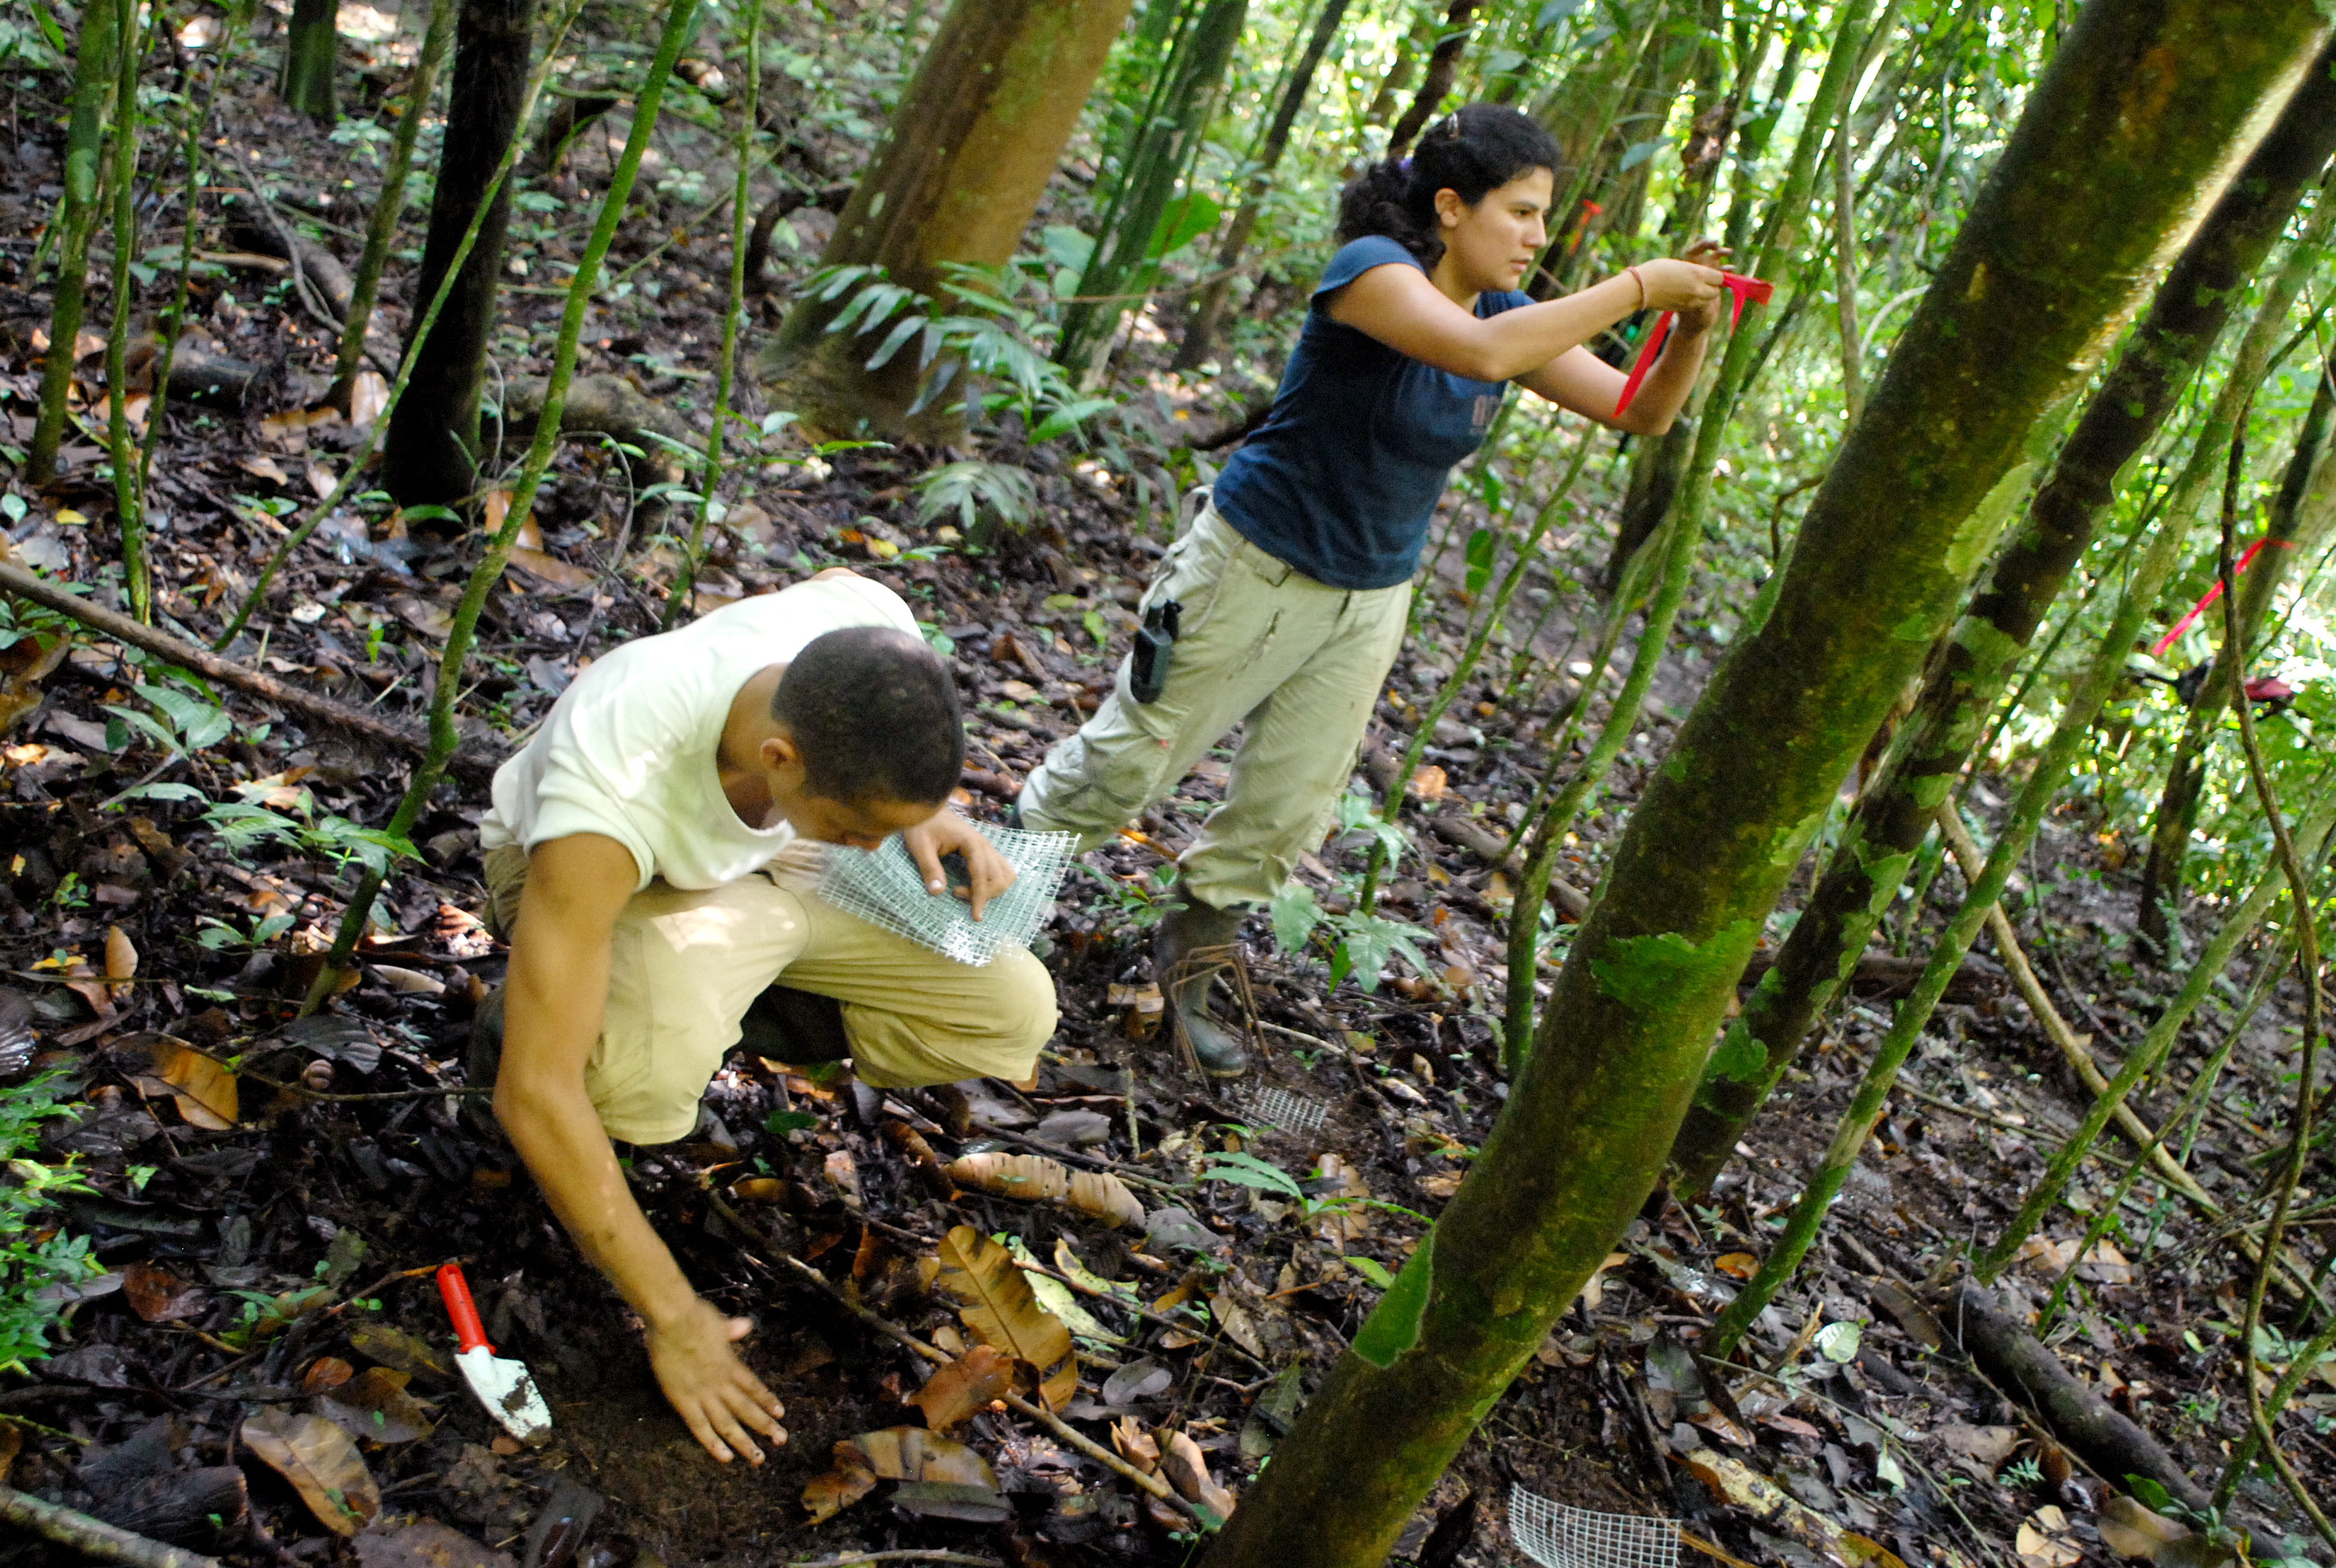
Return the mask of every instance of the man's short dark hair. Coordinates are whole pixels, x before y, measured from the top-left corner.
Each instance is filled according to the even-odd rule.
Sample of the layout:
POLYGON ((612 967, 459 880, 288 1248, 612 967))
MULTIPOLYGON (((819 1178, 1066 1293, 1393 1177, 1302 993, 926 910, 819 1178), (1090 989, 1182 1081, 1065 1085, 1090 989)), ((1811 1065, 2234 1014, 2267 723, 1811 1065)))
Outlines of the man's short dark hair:
POLYGON ((811 794, 856 806, 880 802, 940 803, 959 785, 965 753, 961 709, 952 676, 930 648, 914 637, 882 627, 857 627, 825 633, 808 643, 789 665, 772 699, 772 716, 787 728, 801 752, 811 794))

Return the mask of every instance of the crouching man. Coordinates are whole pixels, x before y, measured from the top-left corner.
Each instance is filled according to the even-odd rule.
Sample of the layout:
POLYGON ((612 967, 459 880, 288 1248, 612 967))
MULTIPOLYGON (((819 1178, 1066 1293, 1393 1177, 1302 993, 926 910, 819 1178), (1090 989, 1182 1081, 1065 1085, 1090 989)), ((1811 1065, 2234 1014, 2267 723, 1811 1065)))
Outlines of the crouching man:
POLYGON ((565 1227, 646 1323, 648 1355, 661 1388, 693 1435, 718 1460, 764 1457, 752 1434, 783 1443, 782 1406, 732 1348, 751 1328, 697 1295, 630 1193, 609 1140, 651 1144, 689 1136, 707 1083, 735 1044, 793 1063, 851 1055, 859 1076, 878 1086, 1029 1076, 1057 1017, 1050 976, 1019 948, 978 969, 956 962, 822 902, 817 892, 823 844, 870 848, 901 832, 935 896, 949 896, 940 860, 962 854, 975 915, 1014 875, 1001 855, 945 803, 962 769, 962 722, 950 675, 922 642, 905 604, 887 588, 839 569, 608 652, 564 691, 534 738, 497 772, 482 837, 494 918, 511 945, 499 1032, 489 1012, 473 1049, 473 1083, 494 1082, 494 1112, 565 1227))

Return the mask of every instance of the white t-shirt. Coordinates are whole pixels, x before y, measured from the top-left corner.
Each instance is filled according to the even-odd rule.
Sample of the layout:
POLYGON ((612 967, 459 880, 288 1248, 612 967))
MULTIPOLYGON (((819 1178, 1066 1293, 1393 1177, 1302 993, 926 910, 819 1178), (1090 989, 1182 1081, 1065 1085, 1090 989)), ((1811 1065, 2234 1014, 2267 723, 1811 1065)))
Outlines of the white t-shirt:
POLYGON ((809 641, 832 630, 881 625, 918 636, 915 619, 899 595, 870 579, 840 576, 726 605, 683 628, 628 642, 593 663, 562 693, 530 743, 499 768, 492 782, 492 810, 480 823, 483 849, 516 844, 530 851, 545 842, 579 833, 600 833, 627 846, 639 867, 637 891, 658 876, 677 889, 700 890, 735 881, 764 866, 796 836, 791 823, 755 829, 742 822, 722 790, 717 769, 718 747, 733 701, 745 682, 770 665, 792 660, 809 641))

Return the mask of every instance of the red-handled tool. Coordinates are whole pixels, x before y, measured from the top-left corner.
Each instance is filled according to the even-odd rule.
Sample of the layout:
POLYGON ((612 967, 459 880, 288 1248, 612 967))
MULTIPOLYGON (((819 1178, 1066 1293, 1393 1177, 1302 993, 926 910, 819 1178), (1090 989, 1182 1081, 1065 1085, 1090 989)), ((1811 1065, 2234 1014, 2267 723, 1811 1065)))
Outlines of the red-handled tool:
POLYGON ((549 1436, 551 1425, 548 1407, 522 1361, 495 1357, 461 1266, 450 1262, 438 1269, 435 1279, 458 1339, 457 1362, 472 1388, 491 1415, 513 1436, 525 1442, 535 1443, 549 1436))
MULTIPOLYGON (((1675 319, 1675 312, 1663 312, 1648 336, 1629 375, 1616 407, 1617 419, 1627 409, 1664 346, 1675 319)), ((1730 320, 1731 329, 1737 325, 1747 304, 1766 304, 1773 297, 1774 283, 1722 270, 1722 283, 1735 297, 1730 320)))

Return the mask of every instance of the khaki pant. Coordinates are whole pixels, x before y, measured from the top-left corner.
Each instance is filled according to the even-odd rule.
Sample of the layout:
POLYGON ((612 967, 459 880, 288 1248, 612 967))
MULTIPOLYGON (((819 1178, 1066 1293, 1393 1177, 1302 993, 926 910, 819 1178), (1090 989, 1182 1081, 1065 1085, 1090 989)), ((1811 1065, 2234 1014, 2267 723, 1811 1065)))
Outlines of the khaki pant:
POLYGON ((1018 803, 1026 827, 1078 833, 1083 850, 1097 845, 1171 792, 1211 745, 1244 720, 1246 735, 1231 765, 1226 798, 1179 860, 1188 893, 1214 907, 1269 902, 1290 876, 1301 853, 1318 847, 1333 820, 1369 717, 1406 632, 1410 587, 1350 591, 1319 583, 1248 541, 1217 513, 1212 502, 1182 531, 1143 602, 1173 599, 1182 606, 1181 628, 1163 694, 1149 705, 1134 700, 1124 660, 1113 694, 1076 735, 1056 745, 1028 779, 1018 803))
MULTIPOLYGON (((817 897, 822 846, 798 842, 762 872, 712 890, 685 891, 657 880, 625 904, 616 925, 603 1031, 586 1068, 587 1091, 610 1137, 647 1144, 688 1136, 705 1088, 741 1034, 740 1021, 755 998, 773 982, 840 1000, 858 1076, 877 1086, 914 1086, 985 1076, 1027 1079, 1057 1018, 1052 977, 1027 950, 1012 949, 981 968, 959 963, 826 904, 817 897)), ((507 845, 486 855, 486 874, 495 926, 511 931, 528 869, 524 851, 507 845)))

